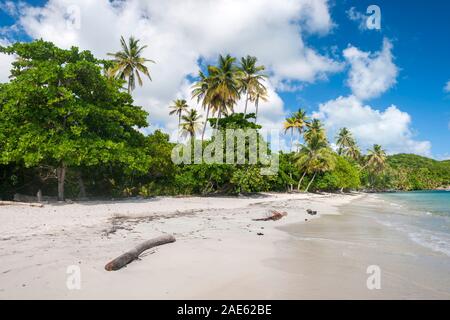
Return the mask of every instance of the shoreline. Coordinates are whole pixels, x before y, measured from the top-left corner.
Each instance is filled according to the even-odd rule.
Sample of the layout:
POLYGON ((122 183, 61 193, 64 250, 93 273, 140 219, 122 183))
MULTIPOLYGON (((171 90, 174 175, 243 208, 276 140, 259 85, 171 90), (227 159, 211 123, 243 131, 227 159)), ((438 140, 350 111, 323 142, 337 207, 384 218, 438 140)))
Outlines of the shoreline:
POLYGON ((445 259, 425 248, 418 248, 404 236, 362 214, 371 205, 378 209, 383 205, 381 201, 364 194, 276 194, 267 193, 254 197, 189 197, 177 198, 161 197, 148 200, 131 200, 124 202, 87 202, 64 205, 53 204, 38 208, 13 206, 0 208, 0 234, 2 266, 0 270, 0 299, 264 299, 381 299, 450 298, 445 291, 450 285, 440 278, 450 266, 450 259, 445 259), (143 252, 140 258, 119 271, 108 272, 103 269, 107 262, 144 241, 166 233, 173 234, 178 241, 143 252), (382 290, 367 290, 367 265, 379 264, 383 273, 382 290), (69 290, 66 284, 69 276, 66 269, 71 266, 78 266, 81 272, 81 290, 69 290), (289 215, 277 221, 252 221, 266 216, 272 210, 285 211, 289 215), (306 208, 318 211, 316 216, 307 215, 306 208))

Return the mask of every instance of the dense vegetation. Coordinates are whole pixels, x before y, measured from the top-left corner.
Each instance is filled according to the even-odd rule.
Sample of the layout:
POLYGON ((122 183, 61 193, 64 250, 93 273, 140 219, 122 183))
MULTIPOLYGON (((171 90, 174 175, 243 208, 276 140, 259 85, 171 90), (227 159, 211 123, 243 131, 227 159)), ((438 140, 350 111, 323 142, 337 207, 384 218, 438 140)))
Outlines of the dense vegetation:
MULTIPOLYGON (((279 152, 279 169, 275 175, 263 175, 260 170, 263 166, 262 159, 253 164, 219 164, 215 163, 175 164, 171 157, 175 144, 169 141, 168 135, 158 131, 146 136, 138 130, 148 126, 147 114, 140 106, 135 106, 131 95, 137 83, 143 85, 143 74, 151 79, 146 63, 153 62, 140 57, 146 46, 139 46, 139 41, 132 38, 127 42, 121 38, 123 50, 110 55, 115 59, 110 61, 97 59, 88 51, 81 51, 77 48, 63 50, 48 42, 17 43, 9 47, 0 47, 0 52, 16 55, 9 82, 0 84, 0 199, 11 199, 15 193, 34 195, 40 190, 46 195, 60 198, 113 197, 226 193, 230 194, 267 191, 314 191, 385 190, 389 189, 410 190, 434 188, 450 184, 450 161, 441 162, 414 155, 387 156, 381 146, 376 145, 364 156, 349 130, 343 128, 336 138, 337 151, 332 150, 325 131, 319 120, 311 119, 301 108, 284 122, 285 133, 290 139, 290 152, 279 152)), ((239 61, 228 55, 219 57, 217 65, 212 65, 201 71, 192 89, 192 95, 206 111, 206 120, 184 100, 176 100, 167 108, 171 115, 176 116, 180 130, 179 140, 187 144, 209 146, 228 129, 262 129, 257 120, 259 102, 267 100, 266 77, 263 66, 258 66, 256 57, 246 56, 239 61), (234 107, 241 98, 245 101, 245 113, 234 113, 234 107), (215 134, 212 138, 204 139, 208 123, 215 134)), ((255 146, 246 139, 245 155, 255 146)), ((269 145, 259 137, 257 145, 269 145)))

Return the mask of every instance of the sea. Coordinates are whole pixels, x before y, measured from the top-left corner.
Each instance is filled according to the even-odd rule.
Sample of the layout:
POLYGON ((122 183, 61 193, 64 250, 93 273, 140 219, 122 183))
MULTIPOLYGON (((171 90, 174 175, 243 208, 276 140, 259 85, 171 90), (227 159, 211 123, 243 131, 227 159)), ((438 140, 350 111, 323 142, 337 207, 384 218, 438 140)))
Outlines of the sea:
POLYGON ((422 246, 450 257, 450 191, 445 191, 425 191, 403 192, 377 194, 373 196, 381 200, 378 205, 364 212, 370 215, 382 224, 405 234, 413 241, 422 246))

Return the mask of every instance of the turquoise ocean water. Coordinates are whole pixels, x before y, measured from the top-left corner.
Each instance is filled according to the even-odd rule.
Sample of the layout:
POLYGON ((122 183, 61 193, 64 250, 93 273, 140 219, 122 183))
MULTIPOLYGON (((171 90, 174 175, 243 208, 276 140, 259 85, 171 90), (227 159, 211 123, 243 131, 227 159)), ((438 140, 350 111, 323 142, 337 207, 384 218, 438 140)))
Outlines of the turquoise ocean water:
POLYGON ((407 234, 411 240, 436 252, 450 256, 450 191, 418 191, 416 192, 405 192, 378 194, 377 197, 382 199, 382 205, 376 210, 379 222, 396 229, 407 234))

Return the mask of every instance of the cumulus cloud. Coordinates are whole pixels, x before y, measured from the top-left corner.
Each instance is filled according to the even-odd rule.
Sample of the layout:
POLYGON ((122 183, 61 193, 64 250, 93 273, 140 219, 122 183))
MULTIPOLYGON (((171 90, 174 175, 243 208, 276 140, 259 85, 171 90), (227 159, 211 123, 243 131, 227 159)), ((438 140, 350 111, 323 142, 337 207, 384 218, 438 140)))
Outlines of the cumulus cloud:
POLYGON ((398 73, 398 67, 393 63, 392 44, 388 39, 384 39, 381 51, 373 53, 362 51, 354 46, 350 46, 342 52, 350 66, 349 77, 347 83, 355 96, 362 100, 378 97, 389 89, 395 84, 398 73))
POLYGON ((414 139, 414 134, 411 128, 411 118, 409 114, 400 110, 397 106, 392 105, 383 111, 378 110, 369 105, 365 104, 355 96, 351 95, 347 97, 338 97, 337 99, 329 101, 320 105, 318 110, 313 116, 323 120, 332 140, 340 128, 347 127, 354 135, 363 149, 369 148, 374 144, 381 144, 390 154, 404 152, 430 156, 431 152, 431 143, 428 141, 419 141, 414 139))
MULTIPOLYGON (((169 117, 167 107, 171 100, 188 92, 190 84, 186 77, 198 74, 200 60, 214 63, 219 53, 230 53, 235 56, 254 55, 267 67, 271 77, 271 98, 267 106, 261 104, 261 120, 281 121, 283 114, 283 102, 275 91, 283 88, 282 83, 313 82, 342 69, 342 65, 333 59, 316 51, 305 43, 303 35, 307 33, 327 34, 333 27, 327 0, 293 0, 289 1, 255 0, 244 1, 232 0, 161 1, 139 0, 122 1, 96 0, 49 0, 42 8, 21 4, 16 25, 11 27, 21 30, 32 38, 43 38, 65 48, 74 45, 93 51, 97 56, 106 57, 106 53, 119 50, 119 37, 133 35, 149 46, 145 53, 146 57, 156 61, 155 65, 150 65, 153 81, 134 91, 135 100, 148 111, 153 127, 162 126, 169 129, 176 127, 176 119, 169 117)), ((7 7, 11 12, 15 8, 7 7)))

